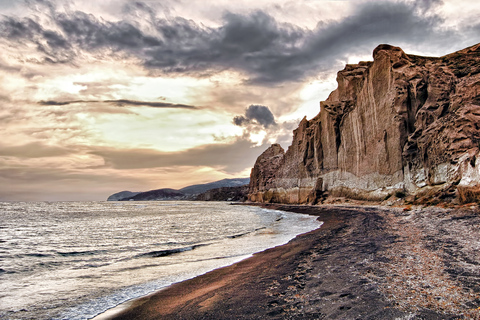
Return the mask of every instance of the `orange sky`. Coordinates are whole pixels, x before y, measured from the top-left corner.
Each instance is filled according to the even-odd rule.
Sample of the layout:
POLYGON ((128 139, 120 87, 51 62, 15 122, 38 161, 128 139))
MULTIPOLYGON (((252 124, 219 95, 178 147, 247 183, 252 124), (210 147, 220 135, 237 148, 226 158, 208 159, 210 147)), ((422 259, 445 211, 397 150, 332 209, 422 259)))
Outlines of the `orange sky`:
POLYGON ((402 47, 408 54, 443 55, 480 42, 479 5, 474 1, 355 1, 211 1, 87 1, 0 1, 0 136, 0 201, 73 200, 105 200, 108 195, 122 190, 141 191, 167 187, 176 188, 228 178, 248 176, 257 156, 272 143, 281 143, 286 149, 291 139, 291 132, 303 116, 314 117, 319 111, 319 101, 324 100, 335 87, 335 73, 347 64, 370 59, 373 49, 382 42, 402 47))

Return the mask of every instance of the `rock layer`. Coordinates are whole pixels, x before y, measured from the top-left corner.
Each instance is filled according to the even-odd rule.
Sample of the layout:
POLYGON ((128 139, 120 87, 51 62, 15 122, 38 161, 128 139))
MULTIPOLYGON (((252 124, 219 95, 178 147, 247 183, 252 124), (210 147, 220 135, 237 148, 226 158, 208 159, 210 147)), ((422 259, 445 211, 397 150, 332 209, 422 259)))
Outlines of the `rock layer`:
POLYGON ((337 76, 338 88, 330 94, 327 100, 320 103, 320 113, 311 120, 303 119, 294 133, 293 142, 286 152, 278 145, 273 145, 258 158, 251 175, 249 199, 253 201, 289 203, 316 203, 328 194, 368 200, 381 200, 393 194, 401 195, 408 194, 414 195, 418 202, 422 199, 456 200, 460 194, 478 194, 480 179, 480 44, 442 57, 424 57, 405 54, 400 48, 382 44, 373 51, 373 62, 361 62, 355 65, 347 65, 337 76))

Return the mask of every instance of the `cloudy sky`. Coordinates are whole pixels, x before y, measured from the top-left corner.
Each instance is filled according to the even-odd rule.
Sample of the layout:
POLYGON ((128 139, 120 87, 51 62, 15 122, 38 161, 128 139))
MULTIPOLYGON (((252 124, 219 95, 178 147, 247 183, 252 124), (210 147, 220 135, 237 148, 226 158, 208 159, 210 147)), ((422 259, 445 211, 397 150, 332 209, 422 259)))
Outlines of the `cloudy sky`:
POLYGON ((407 53, 440 56, 480 42, 480 6, 477 0, 372 1, 364 0, 327 1, 323 0, 218 0, 214 1, 176 0, 127 1, 117 0, 80 1, 74 0, 0 0, 0 200, 103 200, 112 193, 124 190, 139 191, 167 187, 176 188, 228 178, 248 176, 257 156, 271 144, 277 142, 288 148, 292 131, 303 117, 311 118, 319 112, 319 103, 336 87, 335 74, 347 64, 370 59, 373 49, 382 42, 402 47, 407 53))

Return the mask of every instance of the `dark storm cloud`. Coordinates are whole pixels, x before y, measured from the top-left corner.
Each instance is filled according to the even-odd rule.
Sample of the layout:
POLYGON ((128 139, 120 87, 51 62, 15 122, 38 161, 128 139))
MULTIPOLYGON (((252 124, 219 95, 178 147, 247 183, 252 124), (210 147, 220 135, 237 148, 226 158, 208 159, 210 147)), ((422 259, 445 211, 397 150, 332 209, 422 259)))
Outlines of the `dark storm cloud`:
MULTIPOLYGON (((50 100, 44 101, 46 100, 42 100, 38 102, 38 104, 48 106, 60 106, 72 104, 86 102, 88 101, 79 100, 71 101, 58 101, 50 100)), ((92 102, 99 102, 97 101, 89 101, 92 102)))
POLYGON ((146 35, 136 26, 126 21, 112 22, 108 22, 98 19, 92 15, 77 11, 69 14, 62 13, 56 16, 55 21, 69 40, 83 47, 93 49, 110 48, 116 50, 146 49, 152 47, 158 46, 162 44, 161 39, 146 35))
POLYGON ((38 34, 40 34, 44 31, 40 24, 29 18, 19 19, 4 16, 2 20, 1 27, 2 34, 5 38, 13 40, 18 39, 33 39, 38 34))
POLYGON ((81 103, 107 103, 122 107, 125 106, 144 106, 158 108, 178 108, 193 109, 197 109, 197 107, 183 104, 176 104, 163 102, 159 102, 143 101, 123 99, 117 100, 73 100, 69 101, 43 100, 39 101, 38 104, 48 106, 60 106, 81 103))
POLYGON ((254 144, 246 140, 240 139, 230 144, 219 144, 205 145, 179 152, 167 153, 149 149, 98 149, 90 153, 103 158, 106 166, 116 169, 130 169, 153 168, 181 166, 198 166, 219 167, 226 172, 231 173, 236 173, 242 171, 247 168, 252 167, 257 157, 267 146, 254 146, 254 144))
POLYGON ((197 109, 196 107, 188 105, 182 104, 176 104, 161 102, 151 102, 143 101, 131 100, 122 99, 118 100, 106 100, 102 102, 108 103, 112 103, 118 106, 144 106, 160 108, 180 108, 193 109, 197 109))
POLYGON ((245 111, 244 115, 235 116, 232 121, 235 125, 242 127, 243 131, 242 140, 250 140, 252 134, 264 133, 264 137, 261 143, 265 145, 273 137, 276 142, 281 144, 288 145, 291 143, 292 135, 293 130, 298 127, 299 120, 294 120, 283 122, 276 122, 274 116, 268 107, 259 105, 250 105, 245 111))
MULTIPOLYGON (((25 43, 29 41, 36 43, 39 52, 45 54, 44 61, 52 63, 73 62, 82 50, 100 54, 126 53, 139 59, 147 69, 172 74, 193 74, 202 75, 229 69, 245 72, 250 82, 272 84, 288 81, 298 81, 322 71, 338 67, 348 54, 368 54, 378 43, 391 43, 397 45, 420 43, 426 46, 440 48, 450 46, 453 39, 457 40, 462 30, 448 30, 442 27, 443 20, 435 13, 435 7, 442 2, 436 0, 425 0, 411 2, 401 1, 363 2, 357 6, 355 13, 339 21, 322 22, 313 30, 303 29, 290 24, 280 23, 266 13, 258 11, 247 15, 226 13, 220 26, 212 29, 180 17, 159 20, 153 9, 142 3, 140 9, 148 13, 145 21, 126 21, 110 22, 82 12, 53 13, 51 18, 56 30, 45 28, 33 19, 25 18, 4 17, 0 23, 0 33, 8 39, 25 43), (146 22, 154 29, 148 32, 143 30, 140 22, 146 22)), ((480 41, 477 35, 472 41, 480 41)))
POLYGON ((252 123, 257 123, 261 125, 266 128, 272 125, 276 125, 275 121, 274 116, 268 107, 259 105, 251 105, 245 110, 245 115, 233 117, 233 122, 235 125, 242 126, 252 123))

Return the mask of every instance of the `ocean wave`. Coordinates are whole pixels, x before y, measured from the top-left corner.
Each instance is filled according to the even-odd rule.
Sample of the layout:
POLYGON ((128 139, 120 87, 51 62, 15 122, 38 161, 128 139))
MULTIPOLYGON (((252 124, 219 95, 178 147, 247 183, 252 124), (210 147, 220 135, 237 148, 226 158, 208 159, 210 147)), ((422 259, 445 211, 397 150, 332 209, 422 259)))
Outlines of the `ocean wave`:
POLYGON ((51 255, 52 254, 36 253, 25 253, 27 254, 22 254, 22 256, 33 257, 40 257, 38 258, 45 257, 50 257, 51 255))
POLYGON ((261 228, 257 228, 252 231, 250 231, 233 235, 227 236, 226 237, 226 238, 231 239, 233 239, 245 236, 251 234, 260 230, 263 230, 267 228, 265 227, 259 227, 261 228))
POLYGON ((185 247, 169 249, 154 251, 152 251, 138 255, 137 257, 150 257, 155 258, 168 256, 188 251, 191 251, 199 247, 205 246, 209 244, 196 244, 198 245, 194 245, 185 247))
POLYGON ((252 254, 283 243, 295 234, 311 230, 307 222, 290 214, 244 206, 228 206, 224 203, 175 204, 171 203, 162 207, 150 202, 146 208, 138 209, 131 203, 122 203, 120 207, 112 203, 67 203, 55 204, 35 203, 13 204, 23 209, 25 213, 16 213, 3 219, 12 226, 8 236, 0 236, 6 243, 0 243, 0 260, 0 281, 5 288, 1 295, 13 302, 7 305, 0 303, 0 320, 8 312, 24 309, 29 311, 8 314, 7 318, 24 319, 67 319, 78 320, 90 318, 125 301, 142 296, 176 282, 184 280, 223 266, 232 264, 252 254), (26 226, 35 232, 32 242, 25 232, 26 226), (57 290, 60 283, 69 283, 65 289, 57 290), (13 269, 16 275, 8 275, 13 269), (49 254, 50 257, 36 256, 49 254), (20 295, 23 299, 14 299, 20 295))
MULTIPOLYGON (((13 274, 18 273, 17 271, 9 270, 7 270, 0 268, 0 275, 7 274, 13 274)), ((0 319, 2 319, 1 316, 0 319)))
POLYGON ((250 232, 243 233, 227 236, 226 237, 226 238, 231 239, 239 238, 252 233, 252 231, 250 232))
POLYGON ((103 253, 106 251, 104 250, 88 250, 86 251, 79 251, 63 252, 59 251, 55 253, 57 254, 65 257, 76 256, 94 255, 96 254, 103 253))

